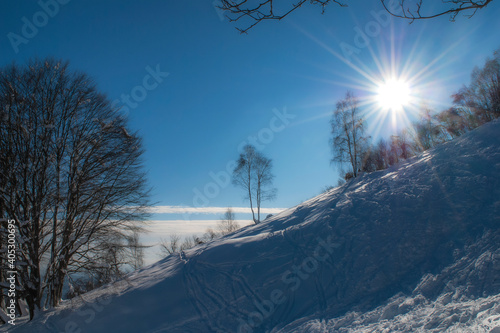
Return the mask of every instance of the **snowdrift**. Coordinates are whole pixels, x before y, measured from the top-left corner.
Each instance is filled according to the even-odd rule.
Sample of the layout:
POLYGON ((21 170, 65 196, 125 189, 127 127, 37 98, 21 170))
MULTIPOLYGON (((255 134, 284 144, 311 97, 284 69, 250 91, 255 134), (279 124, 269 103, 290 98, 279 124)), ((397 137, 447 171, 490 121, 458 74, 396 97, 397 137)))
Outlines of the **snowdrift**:
POLYGON ((399 331, 403 332, 472 329, 500 332, 500 309, 498 305, 500 288, 500 122, 494 122, 387 170, 363 175, 350 182, 272 217, 258 225, 247 227, 229 236, 164 259, 120 281, 66 302, 60 308, 42 313, 31 323, 16 328, 14 332, 285 332, 399 331))

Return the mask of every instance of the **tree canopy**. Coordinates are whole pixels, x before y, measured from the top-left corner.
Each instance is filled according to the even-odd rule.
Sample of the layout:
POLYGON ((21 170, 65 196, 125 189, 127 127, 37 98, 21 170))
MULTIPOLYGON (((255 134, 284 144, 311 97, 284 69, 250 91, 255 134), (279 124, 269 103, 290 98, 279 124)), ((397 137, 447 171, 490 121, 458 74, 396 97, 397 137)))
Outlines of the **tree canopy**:
MULTIPOLYGON (((57 306, 62 298, 63 287, 70 273, 91 272, 96 275, 109 276, 125 263, 126 249, 132 247, 138 250, 137 235, 149 204, 145 174, 142 168, 143 149, 140 137, 128 128, 127 121, 112 105, 110 100, 100 93, 87 75, 71 71, 67 63, 52 59, 31 60, 26 66, 13 65, 0 69, 0 216, 3 228, 8 220, 15 225, 17 247, 16 258, 18 277, 18 296, 27 301, 31 316, 44 305, 57 306)), ((0 279, 5 279, 5 261, 0 259, 1 270, 0 279)), ((6 244, 5 235, 1 234, 0 245, 6 244)), ((6 292, 2 284, 2 294, 6 292)))

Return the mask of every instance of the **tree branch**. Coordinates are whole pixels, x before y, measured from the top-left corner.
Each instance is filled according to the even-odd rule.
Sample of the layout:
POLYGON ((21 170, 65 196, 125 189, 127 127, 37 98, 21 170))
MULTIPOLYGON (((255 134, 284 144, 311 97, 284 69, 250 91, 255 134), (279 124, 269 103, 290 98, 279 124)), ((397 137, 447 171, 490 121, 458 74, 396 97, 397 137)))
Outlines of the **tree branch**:
MULTIPOLYGON (((321 6, 322 13, 324 13, 326 6, 331 3, 335 3, 341 7, 347 7, 347 3, 336 0, 300 0, 288 6, 284 5, 277 6, 272 0, 221 0, 221 4, 217 7, 226 12, 226 16, 230 22, 240 22, 245 21, 244 28, 235 27, 241 33, 246 33, 260 22, 267 20, 281 20, 307 3, 314 5, 321 6)), ((442 0, 442 3, 449 5, 451 8, 436 13, 427 15, 421 13, 424 0, 416 0, 409 2, 406 0, 399 0, 398 5, 401 10, 400 14, 391 9, 388 0, 380 0, 386 11, 392 16, 413 21, 419 19, 430 19, 445 15, 451 15, 451 20, 454 21, 459 12, 472 11, 468 16, 470 18, 479 10, 486 6, 494 0, 442 0)))

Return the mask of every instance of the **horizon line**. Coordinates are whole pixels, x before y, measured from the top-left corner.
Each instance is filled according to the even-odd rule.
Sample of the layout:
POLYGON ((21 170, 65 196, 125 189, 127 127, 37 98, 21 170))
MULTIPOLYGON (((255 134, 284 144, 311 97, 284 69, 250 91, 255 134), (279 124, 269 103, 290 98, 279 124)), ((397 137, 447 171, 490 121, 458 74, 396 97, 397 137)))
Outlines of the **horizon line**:
MULTIPOLYGON (((153 206, 148 209, 149 212, 155 214, 218 214, 225 213, 229 208, 235 213, 247 213, 251 214, 252 212, 249 207, 202 207, 180 206, 161 205, 159 206, 153 206)), ((288 208, 261 208, 260 212, 264 214, 275 214, 279 213, 283 211, 288 208)), ((256 209, 254 209, 254 213, 257 213, 256 209)))

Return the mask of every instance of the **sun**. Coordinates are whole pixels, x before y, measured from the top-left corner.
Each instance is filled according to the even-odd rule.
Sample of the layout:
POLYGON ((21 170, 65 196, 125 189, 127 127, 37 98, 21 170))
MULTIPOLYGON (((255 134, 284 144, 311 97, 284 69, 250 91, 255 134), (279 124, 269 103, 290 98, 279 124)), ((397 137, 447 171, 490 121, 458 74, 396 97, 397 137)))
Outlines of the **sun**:
POLYGON ((399 79, 390 79, 383 82, 378 85, 377 94, 377 100, 379 105, 384 109, 389 109, 395 111, 402 110, 404 106, 409 105, 411 97, 411 93, 409 85, 406 81, 399 79))

